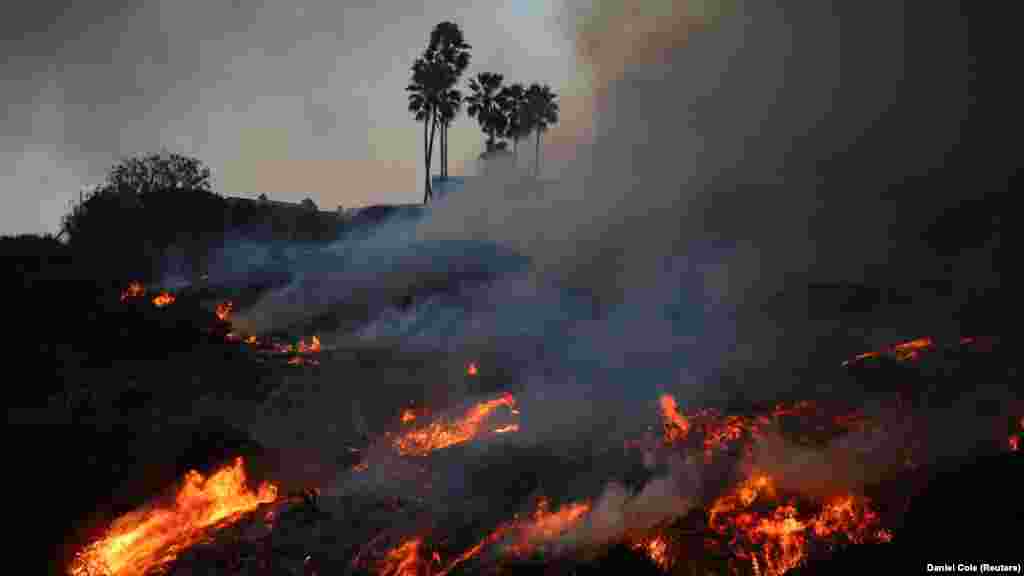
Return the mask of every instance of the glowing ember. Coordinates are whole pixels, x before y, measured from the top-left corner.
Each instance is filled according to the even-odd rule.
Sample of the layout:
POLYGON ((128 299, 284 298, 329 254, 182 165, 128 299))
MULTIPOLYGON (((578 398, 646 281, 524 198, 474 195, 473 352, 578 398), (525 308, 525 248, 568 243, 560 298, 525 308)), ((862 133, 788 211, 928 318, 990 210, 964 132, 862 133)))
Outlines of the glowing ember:
POLYGON ((225 301, 224 303, 218 304, 216 308, 215 313, 218 319, 222 321, 227 321, 233 308, 233 303, 230 301, 225 301))
POLYGON ((250 336, 245 339, 245 343, 252 345, 258 344, 258 342, 256 336, 250 336))
POLYGON ((241 515, 277 499, 277 488, 269 484, 262 484, 254 494, 247 487, 243 460, 239 457, 233 464, 206 478, 196 471, 190 471, 172 506, 133 512, 117 520, 102 538, 90 545, 77 555, 69 570, 70 576, 113 576, 142 575, 168 565, 181 551, 203 539, 205 531, 237 520, 241 515))
POLYGON ((145 293, 145 288, 140 282, 134 281, 129 283, 128 287, 122 292, 120 300, 123 302, 131 298, 137 298, 143 296, 145 293))
POLYGON ((515 432, 519 431, 519 424, 510 424, 505 426, 494 429, 494 432, 498 434, 502 434, 511 432, 515 432))
POLYGON ((679 412, 675 398, 668 394, 664 394, 659 397, 659 402, 662 416, 666 442, 670 443, 685 439, 689 432, 690 425, 688 420, 679 412))
POLYGON ((474 362, 469 362, 466 369, 466 374, 469 376, 478 376, 478 365, 474 362))
POLYGON ((413 430, 393 439, 393 444, 399 453, 403 455, 425 456, 434 451, 471 440, 479 434, 486 420, 501 406, 513 408, 515 404, 515 398, 507 393, 495 399, 479 403, 472 407, 463 417, 453 421, 448 421, 443 419, 432 422, 429 426, 413 430))
POLYGON ((668 544, 664 538, 660 536, 655 536, 633 544, 632 547, 635 551, 645 554, 649 558, 661 569, 666 571, 670 569, 672 564, 672 560, 668 550, 668 544))
POLYGON ((1008 446, 1011 451, 1015 452, 1019 451, 1020 447, 1020 437, 1017 435, 1013 435, 1008 438, 1008 446))
POLYGON ((402 413, 400 419, 403 424, 406 424, 415 421, 416 415, 413 409, 407 407, 402 413))
POLYGON ((176 298, 171 293, 164 291, 153 298, 152 303, 157 307, 161 308, 169 305, 174 303, 176 298))
POLYGON ((304 340, 300 340, 295 349, 299 354, 314 353, 319 353, 321 350, 321 344, 319 338, 313 335, 311 344, 307 345, 304 340))
MULTIPOLYGON (((894 357, 897 361, 917 360, 923 352, 927 352, 935 350, 935 343, 932 338, 927 337, 923 337, 889 346, 882 350, 858 354, 851 360, 844 361, 841 365, 845 367, 853 363, 872 358, 879 358, 884 355, 894 357)), ((973 339, 961 339, 961 344, 973 343, 973 339)))
POLYGON ((423 543, 422 538, 414 538, 404 542, 388 552, 385 557, 378 565, 377 572, 380 576, 418 576, 426 571, 426 567, 420 556, 423 543))

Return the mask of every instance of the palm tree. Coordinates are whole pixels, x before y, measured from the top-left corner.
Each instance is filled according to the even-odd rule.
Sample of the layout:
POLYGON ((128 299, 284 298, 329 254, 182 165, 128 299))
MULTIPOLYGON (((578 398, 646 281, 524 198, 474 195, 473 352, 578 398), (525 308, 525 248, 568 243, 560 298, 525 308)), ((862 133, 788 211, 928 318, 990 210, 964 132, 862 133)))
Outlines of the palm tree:
POLYGON ((530 127, 536 134, 536 148, 535 177, 539 177, 540 147, 542 133, 546 131, 548 127, 557 123, 558 119, 559 106, 556 100, 557 96, 547 85, 541 85, 534 83, 526 91, 527 111, 530 127))
POLYGON ((441 128, 441 177, 443 181, 448 178, 448 160, 447 147, 448 143, 447 134, 448 128, 461 110, 463 99, 461 92, 456 89, 446 89, 440 96, 438 108, 438 116, 441 128))
MULTIPOLYGON (((471 46, 465 42, 463 32, 456 23, 446 21, 437 24, 431 33, 428 49, 436 50, 441 61, 448 67, 452 77, 454 86, 469 65, 471 46)), ((443 112, 440 117, 441 127, 441 154, 442 158, 441 175, 442 179, 446 179, 448 175, 448 141, 447 134, 448 128, 461 109, 462 96, 458 91, 450 88, 441 95, 441 99, 444 103, 443 112)))
POLYGON ((442 61, 437 51, 429 48, 413 63, 411 84, 405 89, 408 93, 408 108, 416 120, 424 122, 425 178, 424 204, 432 197, 430 171, 434 138, 439 123, 438 112, 445 91, 455 84, 452 69, 442 61))
POLYGON ((495 136, 503 131, 505 118, 502 112, 503 97, 501 90, 503 75, 495 73, 483 72, 470 80, 469 85, 472 94, 466 99, 468 115, 477 119, 482 129, 487 136, 486 151, 491 153, 495 148, 495 136))
POLYGON ((526 90, 522 84, 516 83, 502 89, 502 101, 503 105, 502 112, 505 117, 505 128, 504 137, 511 139, 513 143, 513 154, 517 159, 517 145, 518 141, 529 134, 530 128, 526 97, 526 90))

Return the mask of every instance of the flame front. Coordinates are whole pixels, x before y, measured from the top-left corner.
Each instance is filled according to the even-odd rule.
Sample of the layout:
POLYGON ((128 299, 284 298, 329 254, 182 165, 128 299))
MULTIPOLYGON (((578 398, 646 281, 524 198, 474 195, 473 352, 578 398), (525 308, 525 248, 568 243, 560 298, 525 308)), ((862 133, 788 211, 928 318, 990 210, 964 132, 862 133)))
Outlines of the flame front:
POLYGON ((153 305, 161 308, 169 305, 174 303, 176 299, 175 296, 166 291, 164 291, 155 296, 152 300, 153 305))
POLYGON ((481 431, 485 422, 499 407, 504 406, 512 409, 515 405, 515 398, 510 394, 506 393, 497 398, 476 404, 463 417, 453 421, 441 419, 433 422, 428 426, 412 430, 392 440, 397 451, 402 455, 425 456, 434 451, 466 442, 476 437, 481 431))
POLYGON ((668 544, 664 538, 659 535, 637 542, 632 545, 633 550, 644 554, 657 566, 662 570, 666 571, 670 569, 673 562, 668 550, 668 544))
POLYGON ((866 499, 858 499, 851 495, 845 495, 826 502, 817 514, 802 517, 794 503, 772 506, 775 492, 771 477, 756 473, 731 492, 717 499, 709 509, 709 527, 714 531, 729 538, 728 544, 737 557, 750 561, 756 573, 766 576, 779 576, 801 565, 807 557, 809 539, 831 543, 856 544, 892 541, 891 533, 879 527, 879 516, 869 507, 866 499))
POLYGON ((245 513, 277 499, 277 487, 270 484, 262 484, 255 493, 247 488, 243 459, 237 458, 232 465, 218 471, 207 478, 196 471, 190 471, 171 506, 133 512, 117 520, 102 538, 91 544, 77 555, 69 570, 70 576, 140 576, 166 566, 183 550, 201 540, 205 530, 235 520, 245 513))
POLYGON ((505 551, 518 556, 527 556, 539 546, 554 540, 578 525, 591 508, 590 502, 578 502, 565 505, 555 511, 549 511, 549 501, 543 497, 539 502, 535 511, 531 518, 517 527, 516 535, 505 551))

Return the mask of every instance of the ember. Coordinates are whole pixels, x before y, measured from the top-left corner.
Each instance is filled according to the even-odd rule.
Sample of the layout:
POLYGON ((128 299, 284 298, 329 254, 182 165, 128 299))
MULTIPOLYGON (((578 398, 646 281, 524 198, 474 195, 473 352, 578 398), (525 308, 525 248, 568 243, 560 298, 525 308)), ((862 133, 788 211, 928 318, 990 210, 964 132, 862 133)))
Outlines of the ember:
MULTIPOLYGON (((914 361, 919 359, 922 353, 927 352, 934 351, 936 348, 934 340, 929 337, 924 337, 892 345, 887 347, 882 350, 869 352, 856 355, 853 359, 844 361, 841 365, 845 367, 863 360, 887 356, 895 358, 898 361, 914 361)), ((974 338, 960 338, 960 344, 966 344, 973 343, 974 338)))
POLYGON ((466 371, 467 376, 478 376, 478 365, 474 362, 470 362, 467 366, 466 371))
POLYGON ((136 281, 132 281, 128 286, 121 294, 121 301, 124 302, 130 298, 137 298, 143 296, 145 293, 145 289, 143 285, 136 281))
POLYGON ((662 536, 655 536, 635 543, 631 547, 636 551, 644 554, 650 558, 652 562, 661 569, 666 571, 670 569, 673 563, 668 551, 668 544, 662 536))
POLYGON ((403 424, 406 424, 412 422, 416 419, 416 415, 413 409, 407 407, 401 414, 400 419, 403 424))
POLYGON ((665 434, 665 441, 670 443, 685 439, 689 431, 690 426, 688 421, 683 415, 679 413, 677 404, 675 398, 668 394, 662 394, 659 399, 665 434))
POLYGON ((217 305, 216 310, 216 315, 219 320, 223 321, 227 321, 233 308, 233 304, 231 301, 227 301, 217 305))
POLYGON ((422 538, 415 538, 407 541, 389 551, 378 567, 378 575, 383 576, 417 576, 425 571, 426 567, 420 556, 420 550, 423 544, 422 538))
POLYGON ((432 422, 429 426, 413 430, 393 439, 393 445, 401 455, 425 456, 436 450, 463 443, 475 438, 480 432, 486 420, 502 405, 512 409, 515 405, 515 398, 507 393, 497 398, 476 404, 461 418, 451 421, 443 419, 432 422))
POLYGON ((238 457, 233 464, 205 478, 197 471, 188 472, 172 506, 136 511, 118 519, 102 538, 90 545, 77 555, 69 570, 71 576, 113 576, 142 575, 166 566, 183 550, 202 540, 206 530, 230 523, 261 505, 277 500, 277 487, 263 483, 254 494, 247 486, 243 460, 238 457))
POLYGON ((152 303, 157 307, 164 307, 174 303, 176 299, 174 295, 173 295, 168 292, 164 291, 153 298, 152 303))

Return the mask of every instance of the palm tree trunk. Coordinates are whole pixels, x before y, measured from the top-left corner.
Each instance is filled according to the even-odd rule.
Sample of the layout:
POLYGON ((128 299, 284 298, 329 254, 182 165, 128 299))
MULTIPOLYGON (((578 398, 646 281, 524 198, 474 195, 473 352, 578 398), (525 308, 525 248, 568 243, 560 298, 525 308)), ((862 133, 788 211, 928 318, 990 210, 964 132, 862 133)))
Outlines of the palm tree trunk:
POLYGON ((537 129, 536 136, 536 144, 535 161, 535 165, 534 174, 535 178, 539 178, 539 172, 540 150, 540 145, 541 131, 537 129))
POLYGON ((448 175, 448 125, 446 121, 443 125, 442 136, 442 179, 447 181, 448 175))
POLYGON ((426 176, 424 192, 424 198, 423 203, 426 204, 430 194, 430 154, 428 142, 428 131, 430 119, 429 112, 424 120, 424 148, 426 172, 426 176))

